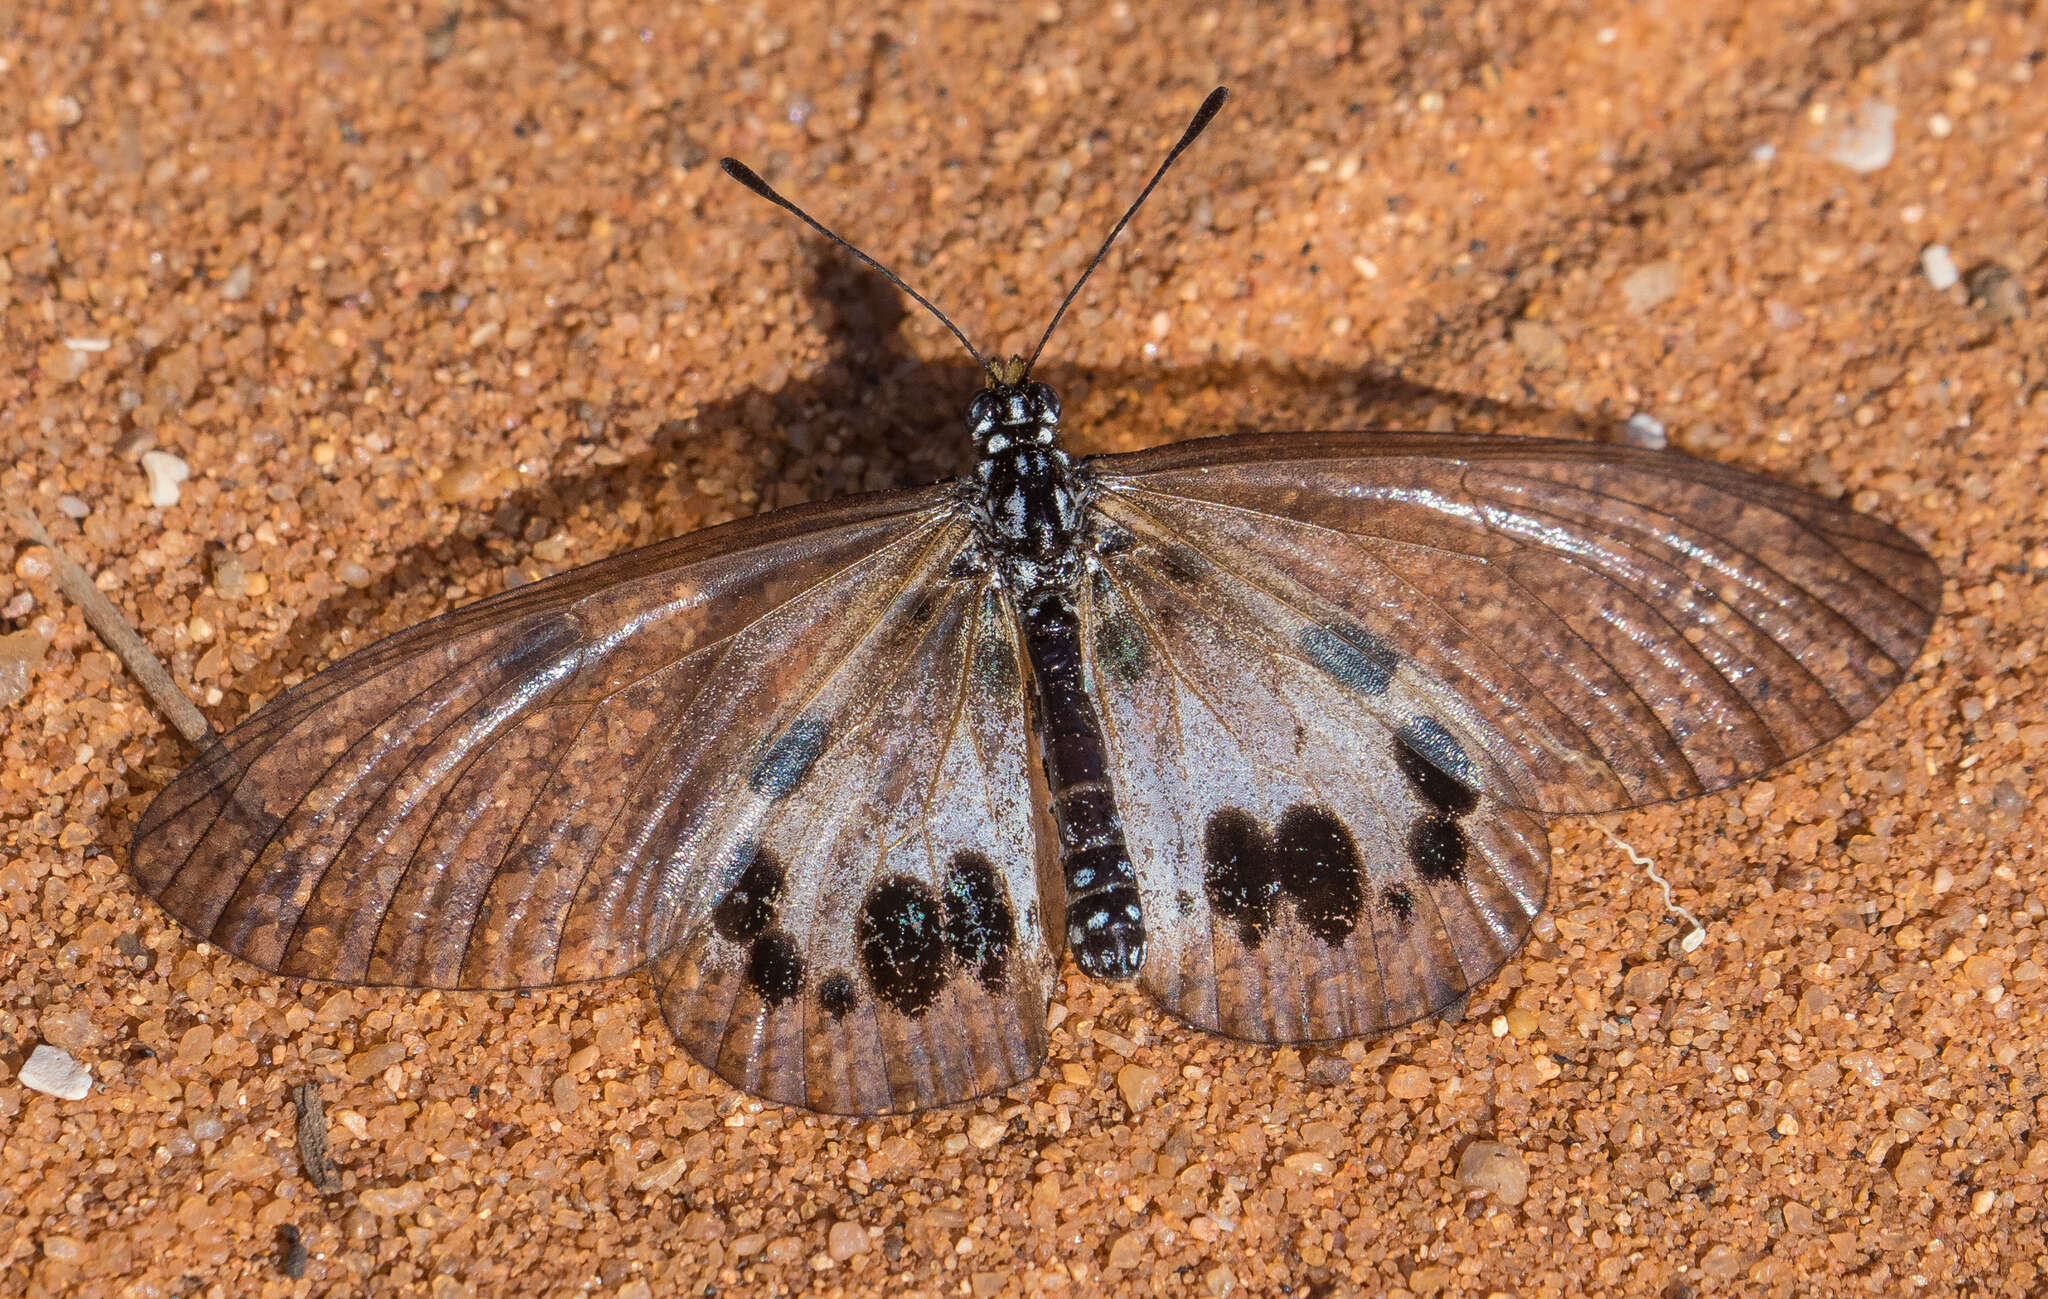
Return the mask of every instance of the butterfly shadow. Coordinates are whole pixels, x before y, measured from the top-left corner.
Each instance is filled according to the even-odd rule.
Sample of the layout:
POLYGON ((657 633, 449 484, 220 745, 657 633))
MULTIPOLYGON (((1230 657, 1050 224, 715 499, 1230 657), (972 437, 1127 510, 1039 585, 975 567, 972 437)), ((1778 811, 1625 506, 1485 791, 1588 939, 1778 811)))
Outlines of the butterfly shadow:
MULTIPOLYGON (((689 415, 664 421, 635 453, 548 476, 545 482, 510 492, 445 535, 407 548, 374 580, 334 595, 298 618, 280 646, 211 708, 215 724, 232 725, 256 705, 349 651, 451 608, 450 590, 518 584, 548 571, 531 565, 533 545, 545 537, 590 530, 589 519, 639 519, 631 544, 640 545, 691 530, 685 521, 709 512, 686 467, 701 457, 717 462, 734 492, 764 508, 925 484, 968 472, 973 458, 963 414, 982 377, 972 361, 922 358, 913 348, 906 301, 883 277, 820 248, 814 252, 810 299, 834 346, 816 369, 773 390, 749 390, 708 402, 689 415)), ((1070 445, 1081 454, 1255 430, 1353 428, 1490 430, 1504 426, 1581 438, 1613 436, 1612 423, 1414 382, 1364 363, 1356 369, 1223 361, 1156 371, 1053 361, 1041 372, 1062 396, 1070 445)), ((587 440, 602 445, 618 411, 586 412, 587 440)))

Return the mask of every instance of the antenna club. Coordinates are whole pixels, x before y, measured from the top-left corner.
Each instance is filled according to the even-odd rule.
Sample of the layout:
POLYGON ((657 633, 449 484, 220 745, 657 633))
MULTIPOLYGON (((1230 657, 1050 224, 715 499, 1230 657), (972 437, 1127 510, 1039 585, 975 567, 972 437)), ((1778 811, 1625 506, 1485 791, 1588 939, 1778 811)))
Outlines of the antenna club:
POLYGON ((1105 259, 1110 248, 1178 158, 1206 128, 1228 100, 1228 90, 1218 85, 1206 97, 1177 142, 1169 151, 1144 188, 1105 238, 1094 257, 1061 302, 1024 367, 1024 374, 1028 375, 1066 313, 1088 280, 1105 259))

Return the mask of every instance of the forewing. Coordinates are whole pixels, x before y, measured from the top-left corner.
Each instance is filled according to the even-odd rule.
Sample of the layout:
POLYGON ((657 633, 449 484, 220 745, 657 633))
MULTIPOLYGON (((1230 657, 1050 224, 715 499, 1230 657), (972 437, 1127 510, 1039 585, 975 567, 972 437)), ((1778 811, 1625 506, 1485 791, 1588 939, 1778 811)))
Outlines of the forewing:
POLYGON ((690 842, 692 857, 722 863, 714 890, 655 968, 663 1012, 675 1034, 705 1063, 746 1091, 832 1113, 880 1113, 958 1102, 1028 1079, 1044 1059, 1054 961, 1045 934, 1057 931, 1058 898, 1040 899, 1040 818, 1044 799, 1027 756, 1025 705, 1013 620, 986 581, 960 581, 903 604, 805 705, 803 716, 821 723, 802 742, 808 759, 800 782, 775 780, 745 815, 724 817, 690 842))
POLYGON ((795 708, 838 670, 909 589, 928 583, 965 528, 938 490, 783 512, 641 549, 491 598, 376 643, 282 694, 208 749, 157 798, 136 829, 131 865, 142 885, 195 934, 271 971, 337 981, 443 987, 532 987, 614 975, 640 966, 676 935, 704 890, 704 862, 688 849, 736 788, 777 779, 773 746, 795 720, 795 708))
POLYGON ((1439 1010, 1487 978, 1521 946, 1546 897, 1549 852, 1542 826, 1528 813, 1481 794, 1458 732, 1425 712, 1402 718, 1360 707, 1355 691, 1376 679, 1380 668, 1357 646, 1298 648, 1286 610, 1253 588, 1218 582, 1212 569, 1154 537, 1107 557, 1088 594, 1089 660, 1103 706, 1111 769, 1139 881, 1148 935, 1142 983, 1165 1007, 1199 1027, 1259 1042, 1327 1040, 1383 1031, 1439 1010))
POLYGON ((1369 433, 1276 435, 1217 439, 1093 461, 1104 515, 1144 539, 1162 564, 1212 572, 1215 584, 1261 593, 1310 659, 1370 661, 1375 689, 1353 692, 1391 726, 1412 715, 1434 716, 1462 736, 1488 798, 1542 812, 1593 812, 1688 796, 1737 783, 1836 736, 1877 706, 1914 660, 1938 611, 1941 576, 1924 551, 1895 529, 1817 496, 1723 465, 1636 448, 1528 439, 1369 433))

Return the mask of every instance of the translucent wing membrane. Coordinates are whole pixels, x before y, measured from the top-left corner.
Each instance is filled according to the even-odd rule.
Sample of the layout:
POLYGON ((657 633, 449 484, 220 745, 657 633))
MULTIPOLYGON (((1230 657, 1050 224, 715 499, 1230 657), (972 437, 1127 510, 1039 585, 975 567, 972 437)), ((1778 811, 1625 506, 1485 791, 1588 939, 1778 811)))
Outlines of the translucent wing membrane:
POLYGON ((803 716, 830 720, 801 734, 806 773, 786 794, 779 775, 753 797, 778 804, 757 815, 719 817, 691 855, 722 863, 716 904, 697 918, 656 964, 662 1009, 674 1033, 723 1076, 749 1092, 823 1111, 873 1113, 957 1102, 1029 1078, 1043 1061, 1053 965, 1044 912, 1057 924, 1059 900, 1041 900, 1037 806, 1013 619, 984 582, 932 583, 929 600, 894 610, 816 694, 803 716))
POLYGON ((496 597, 384 641, 288 691, 223 739, 159 797, 136 833, 133 867, 146 888, 194 932, 272 971, 349 982, 475 988, 536 987, 625 973, 659 956, 663 1011, 680 1041, 729 1080, 767 1097, 823 1109, 876 1111, 957 1101, 1029 1076, 1043 1056, 1052 961, 1041 924, 1031 770, 1012 620, 984 583, 948 575, 972 534, 948 489, 768 517, 633 553, 496 597))
POLYGON ((1813 495, 1741 471, 1680 456, 1612 446, 1503 438, 1339 433, 1214 439, 1096 461, 1105 516, 1151 535, 1164 563, 1201 564, 1215 587, 1256 592, 1303 623, 1330 670, 1356 659, 1390 682, 1385 717, 1424 712, 1463 735, 1490 798, 1552 814, 1609 810, 1725 788, 1827 741, 1870 712, 1901 679, 1922 645, 1939 606, 1940 573, 1920 548, 1892 528, 1813 495))
POLYGON ((1915 544, 1880 523, 1768 480, 1675 456, 1583 444, 1407 435, 1335 434, 1220 439, 1096 461, 1099 569, 1088 596, 1090 652, 1151 939, 1141 982, 1168 1008, 1199 1026, 1264 1042, 1340 1038, 1392 1028, 1453 1003, 1520 949, 1546 896, 1549 851, 1535 813, 1601 811, 1726 787, 1829 739, 1875 707, 1915 658, 1939 605, 1939 573, 1915 544))
MULTIPOLYGON (((1106 559, 1090 599, 1091 655, 1102 693, 1111 762, 1150 932, 1141 983, 1168 1008, 1201 1028, 1264 1042, 1333 1039, 1382 1031, 1430 1014, 1489 976, 1522 945, 1546 895, 1547 839, 1533 816, 1474 793, 1458 739, 1423 713, 1401 719, 1362 707, 1357 692, 1378 683, 1380 670, 1358 646, 1308 638, 1309 624, 1257 588, 1221 581, 1189 556, 1153 547, 1174 544, 1155 534, 1150 543, 1106 559)), ((1104 517, 1144 525, 1110 501, 1104 517)))
POLYGON ((673 861, 680 778, 773 727, 784 705, 759 689, 799 675, 830 648, 793 644, 813 631, 843 643, 895 596, 940 527, 936 497, 925 495, 753 521, 630 553, 480 602, 377 643, 272 701, 204 754, 155 801, 136 831, 132 866, 143 885, 196 934, 270 970, 326 979, 443 987, 533 987, 618 973, 643 963, 677 920, 688 864, 673 861), (752 697, 733 693, 737 677, 756 677, 752 697))

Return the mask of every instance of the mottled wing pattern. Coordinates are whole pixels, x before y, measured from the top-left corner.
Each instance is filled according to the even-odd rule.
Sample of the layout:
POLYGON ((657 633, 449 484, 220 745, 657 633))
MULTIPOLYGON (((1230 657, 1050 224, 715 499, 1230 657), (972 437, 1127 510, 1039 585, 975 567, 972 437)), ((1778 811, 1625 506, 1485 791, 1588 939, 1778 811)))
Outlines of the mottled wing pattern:
POLYGON ((1486 979, 1521 946, 1545 900, 1550 859, 1543 827, 1531 814, 1477 793, 1481 778, 1462 757, 1473 742, 1420 711, 1409 717, 1360 706, 1358 692, 1378 686, 1386 668, 1367 646, 1301 637, 1309 623, 1256 588, 1221 582, 1193 551, 1109 499, 1102 515, 1137 539, 1130 549, 1107 555, 1088 594, 1089 653, 1102 704, 1110 759, 1149 931, 1141 982, 1164 1006, 1201 1028, 1262 1042, 1327 1040, 1384 1031, 1429 1014, 1486 979))
POLYGON ((776 762, 757 796, 774 804, 757 815, 720 817, 695 854, 725 863, 713 898, 655 965, 663 1013, 678 1038, 722 1076, 748 1092, 830 1113, 882 1113, 957 1102, 1030 1078, 1044 1060, 1054 960, 1047 933, 1058 933, 1059 899, 1040 897, 1041 855, 1051 840, 1038 833, 1044 799, 1029 762, 1024 696, 1014 619, 986 580, 933 583, 882 622, 794 722, 798 753, 776 762))
POLYGON ((1723 788, 1837 735, 1881 701, 1916 655, 1939 604, 1939 575, 1920 549, 1888 527, 1781 484, 1681 457, 1584 444, 1411 435, 1335 434, 1223 439, 1098 460, 1101 569, 1089 593, 1090 653, 1151 936, 1143 983, 1165 1006, 1201 1027, 1265 1041, 1334 1039, 1394 1027, 1455 1001, 1518 950, 1545 898, 1549 855, 1537 813, 1596 811, 1723 788))

